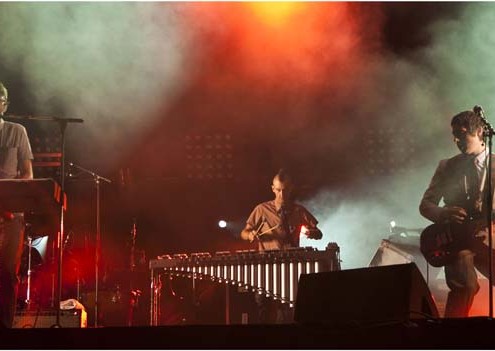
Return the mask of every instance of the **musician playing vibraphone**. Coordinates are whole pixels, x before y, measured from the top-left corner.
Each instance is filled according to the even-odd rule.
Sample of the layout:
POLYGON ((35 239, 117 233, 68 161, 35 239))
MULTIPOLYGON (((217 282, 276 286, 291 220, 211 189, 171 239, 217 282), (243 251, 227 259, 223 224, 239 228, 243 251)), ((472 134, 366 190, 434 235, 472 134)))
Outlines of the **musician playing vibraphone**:
MULTIPOLYGON (((275 196, 274 200, 264 202, 256 206, 247 220, 245 228, 241 231, 241 238, 252 242, 256 240, 260 251, 279 249, 285 249, 293 247, 299 247, 299 240, 301 233, 312 239, 322 239, 322 233, 317 227, 318 220, 302 206, 293 202, 293 183, 290 177, 284 170, 280 170, 273 178, 272 189, 275 196)), ((284 323, 292 321, 292 309, 287 305, 267 298, 261 294, 256 294, 255 298, 259 309, 259 323, 284 323)))

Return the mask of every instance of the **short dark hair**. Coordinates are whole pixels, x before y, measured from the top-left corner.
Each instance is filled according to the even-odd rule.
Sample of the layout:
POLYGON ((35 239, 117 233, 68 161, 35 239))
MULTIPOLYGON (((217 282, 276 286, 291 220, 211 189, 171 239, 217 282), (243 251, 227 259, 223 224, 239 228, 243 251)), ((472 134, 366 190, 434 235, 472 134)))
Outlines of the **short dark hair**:
POLYGON ((292 178, 288 172, 284 169, 280 169, 274 177, 274 179, 278 179, 280 182, 285 183, 292 183, 292 178))
POLYGON ((484 124, 480 116, 472 110, 467 110, 469 111, 464 111, 457 114, 452 118, 451 123, 452 127, 456 126, 465 127, 470 134, 475 133, 478 128, 483 127, 484 124))

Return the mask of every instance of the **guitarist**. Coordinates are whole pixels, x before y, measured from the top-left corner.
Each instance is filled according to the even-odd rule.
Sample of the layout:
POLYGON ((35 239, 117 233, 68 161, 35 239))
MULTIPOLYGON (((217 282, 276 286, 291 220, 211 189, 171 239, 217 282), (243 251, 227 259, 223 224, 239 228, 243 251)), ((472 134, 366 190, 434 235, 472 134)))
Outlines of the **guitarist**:
MULTIPOLYGON (((453 226, 467 227, 473 217, 486 218, 486 209, 482 200, 486 198, 486 180, 487 150, 483 136, 483 122, 480 116, 473 111, 463 111, 454 116, 451 121, 452 133, 460 154, 448 159, 441 160, 421 201, 419 208, 421 214, 426 218, 436 223, 448 223, 453 226), (445 206, 439 206, 442 199, 445 206)), ((467 237, 473 240, 465 239, 450 261, 445 266, 445 272, 446 282, 450 290, 448 296, 445 311, 445 317, 449 318, 458 317, 467 317, 474 298, 479 289, 476 268, 486 276, 488 271, 488 258, 487 247, 483 245, 483 240, 487 243, 486 230, 478 230, 478 233, 465 233, 467 237), (475 237, 482 238, 477 241, 475 237)))
MULTIPOLYGON (((14 317, 18 284, 18 274, 24 239, 24 217, 22 213, 0 212, 0 326, 11 327, 14 317)), ((26 129, 20 124, 4 121, 2 117, 8 106, 8 91, 0 82, 0 179, 33 179, 32 161, 33 157, 26 129)))

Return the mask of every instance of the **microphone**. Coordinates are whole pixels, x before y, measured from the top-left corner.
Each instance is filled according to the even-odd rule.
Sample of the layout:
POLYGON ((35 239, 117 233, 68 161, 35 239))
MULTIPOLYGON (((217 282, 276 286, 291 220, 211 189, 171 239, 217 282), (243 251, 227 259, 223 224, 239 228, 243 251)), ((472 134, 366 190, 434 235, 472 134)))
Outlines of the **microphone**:
POLYGON ((473 112, 474 112, 479 116, 482 118, 485 118, 483 108, 479 105, 475 105, 473 108, 473 112))

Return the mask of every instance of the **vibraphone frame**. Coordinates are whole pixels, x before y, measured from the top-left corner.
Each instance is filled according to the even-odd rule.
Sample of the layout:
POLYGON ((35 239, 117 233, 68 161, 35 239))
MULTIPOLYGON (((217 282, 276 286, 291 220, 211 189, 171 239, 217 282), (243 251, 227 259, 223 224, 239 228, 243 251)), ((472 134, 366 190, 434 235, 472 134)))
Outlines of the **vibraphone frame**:
MULTIPOLYGON (((226 284, 226 288, 233 286, 243 287, 256 293, 265 295, 293 307, 296 301, 298 281, 301 274, 340 270, 339 246, 334 243, 329 243, 326 249, 321 251, 309 247, 267 251, 243 250, 233 252, 227 251, 217 252, 212 255, 208 253, 202 253, 163 255, 149 261, 151 281, 150 326, 157 326, 160 320, 160 315, 162 280, 162 275, 167 275, 171 280, 174 276, 191 278, 193 287, 196 279, 207 279, 226 284)), ((230 324, 227 297, 226 306, 226 324, 230 324)))

